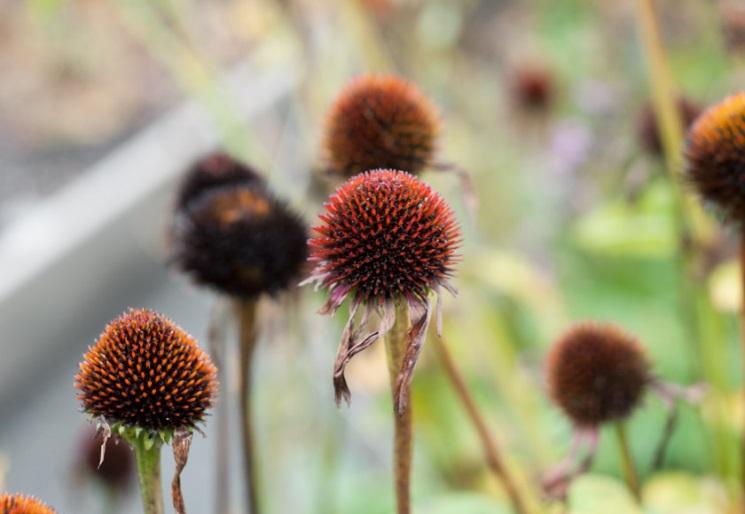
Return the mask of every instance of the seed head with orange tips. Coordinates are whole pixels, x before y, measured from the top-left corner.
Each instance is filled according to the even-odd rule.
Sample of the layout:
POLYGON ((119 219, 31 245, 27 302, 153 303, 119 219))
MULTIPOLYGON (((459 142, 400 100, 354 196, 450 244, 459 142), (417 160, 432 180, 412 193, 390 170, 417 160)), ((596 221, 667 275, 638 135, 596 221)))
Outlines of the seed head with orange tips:
POLYGON ((216 370, 209 358, 186 332, 162 315, 146 309, 132 309, 110 323, 84 357, 75 382, 84 411, 115 426, 140 429, 156 434, 183 429, 192 429, 203 420, 206 410, 211 407, 217 392, 216 370))
POLYGON ((35 498, 29 496, 18 494, 0 494, 0 514, 55 514, 56 511, 35 498))
POLYGON ((686 174, 703 198, 717 207, 727 220, 737 222, 745 222, 745 92, 738 92, 706 110, 696 121, 688 132, 686 150, 686 174))
POLYGON ((384 76, 366 75, 352 80, 340 93, 328 114, 324 135, 324 144, 330 172, 348 178, 365 171, 382 168, 405 170, 415 175, 432 163, 439 126, 438 116, 434 107, 415 85, 393 75, 384 76))

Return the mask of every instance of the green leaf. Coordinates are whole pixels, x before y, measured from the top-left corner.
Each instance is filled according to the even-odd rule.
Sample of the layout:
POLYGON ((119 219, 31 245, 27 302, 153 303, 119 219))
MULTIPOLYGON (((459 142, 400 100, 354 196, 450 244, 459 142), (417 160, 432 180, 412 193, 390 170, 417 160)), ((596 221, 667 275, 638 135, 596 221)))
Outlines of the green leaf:
POLYGON ((644 488, 645 511, 649 514, 716 514, 727 511, 727 496, 723 485, 711 479, 703 479, 681 472, 671 472, 657 475, 648 481, 644 488))
POLYGON ((587 474, 581 477, 575 481, 569 492, 570 514, 642 514, 642 511, 628 490, 625 484, 611 477, 600 475, 587 474))

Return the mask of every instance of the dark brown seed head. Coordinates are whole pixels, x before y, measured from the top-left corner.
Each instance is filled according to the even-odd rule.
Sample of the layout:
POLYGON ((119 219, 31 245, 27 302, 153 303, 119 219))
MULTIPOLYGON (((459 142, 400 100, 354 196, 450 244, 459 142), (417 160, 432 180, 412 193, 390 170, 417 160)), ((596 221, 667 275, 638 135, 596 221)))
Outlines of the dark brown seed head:
POLYGON ((727 50, 731 53, 737 55, 745 55, 745 5, 739 0, 722 0, 718 3, 721 16, 721 23, 727 50))
MULTIPOLYGON (((640 143, 644 150, 653 155, 661 157, 663 153, 662 141, 657 123, 657 119, 652 104, 648 101, 644 106, 639 117, 638 128, 638 135, 640 143)), ((680 96, 676 104, 684 129, 688 129, 702 112, 701 106, 689 99, 680 96)))
POLYGON ((253 169, 223 152, 215 152, 198 160, 187 172, 183 178, 177 197, 176 206, 179 210, 184 208, 190 202, 206 192, 218 187, 229 185, 235 185, 258 182, 263 183, 261 176, 253 169))
POLYGON ((445 201, 426 184, 408 173, 392 170, 375 170, 355 176, 342 185, 325 205, 325 210, 320 216, 321 224, 315 228, 316 235, 310 242, 311 260, 317 263, 313 275, 335 295, 345 296, 352 290, 360 301, 379 303, 394 298, 425 298, 429 290, 443 283, 451 274, 456 250, 460 241, 460 233, 452 211, 445 201))
POLYGON ((127 427, 141 428, 156 432, 193 427, 203 420, 206 410, 210 408, 217 392, 216 370, 209 358, 186 332, 162 315, 146 309, 132 309, 110 323, 85 355, 76 378, 79 399, 85 411, 95 417, 101 417, 111 424, 120 423, 127 427))
POLYGON ((565 413, 576 425, 591 427, 629 416, 641 399, 649 379, 648 365, 644 352, 636 340, 614 325, 586 323, 577 325, 566 332, 554 345, 550 351, 548 361, 548 384, 552 398, 565 413))
POLYGON ((519 68, 515 73, 512 86, 514 99, 518 105, 526 109, 541 110, 548 108, 553 100, 555 92, 555 85, 553 76, 549 70, 538 66, 519 68))
POLYGON ((745 92, 740 92, 729 97, 705 111, 696 121, 688 132, 686 152, 687 164, 686 168, 687 176, 704 200, 715 205, 729 221, 740 222, 745 221, 745 92))
POLYGON ((7 493, 0 495, 0 514, 56 514, 54 510, 40 501, 32 497, 18 494, 12 495, 7 493))
POLYGON ((299 277, 307 256, 307 229, 305 223, 282 202, 276 199, 263 184, 258 182, 216 188, 203 194, 190 203, 177 215, 174 226, 174 259, 178 266, 197 281, 232 296, 251 298, 265 293, 274 294, 289 287, 299 277))
POLYGON ((115 434, 106 442, 105 459, 100 463, 101 446, 105 441, 103 433, 92 430, 86 430, 80 449, 80 456, 82 468, 86 475, 97 480, 112 491, 120 493, 125 492, 134 477, 134 458, 132 450, 128 444, 115 434))
POLYGON ((368 170, 386 168, 406 170, 416 175, 432 162, 439 125, 436 111, 427 98, 412 84, 395 76, 361 76, 345 87, 330 110, 325 129, 324 144, 330 171, 347 178, 368 170))

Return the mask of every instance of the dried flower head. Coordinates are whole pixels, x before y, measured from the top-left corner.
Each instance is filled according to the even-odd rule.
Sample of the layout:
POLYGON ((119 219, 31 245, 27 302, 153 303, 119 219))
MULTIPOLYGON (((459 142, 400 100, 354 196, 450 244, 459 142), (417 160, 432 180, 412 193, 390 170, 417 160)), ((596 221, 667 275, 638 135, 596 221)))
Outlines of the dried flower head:
POLYGON ((730 53, 744 55, 745 53, 745 5, 739 0, 721 0, 718 5, 721 17, 721 22, 726 48, 730 53))
POLYGON ((56 514, 54 510, 40 501, 32 497, 19 494, 12 495, 8 493, 0 495, 0 514, 56 514))
MULTIPOLYGON (((639 117, 638 132, 639 141, 644 150, 655 156, 662 156, 663 151, 662 142, 657 122, 657 118, 652 105, 650 102, 646 102, 639 117)), ((677 99, 676 105, 684 128, 688 129, 701 113, 702 109, 699 104, 685 97, 681 97, 677 99)))
POLYGON ((81 468, 85 475, 95 479, 108 488, 113 492, 125 492, 134 477, 135 465, 132 449, 117 435, 112 435, 105 452, 105 459, 101 461, 101 446, 107 443, 105 433, 88 429, 84 435, 80 449, 80 462, 81 468))
POLYGON ((177 197, 176 205, 177 209, 183 209, 190 202, 208 191, 221 186, 235 185, 258 182, 263 183, 261 176, 253 169, 223 152, 215 152, 200 159, 192 165, 183 178, 177 197))
POLYGON ((233 296, 249 298, 265 293, 272 294, 287 288, 299 275, 307 257, 307 230, 304 222, 283 203, 276 199, 262 183, 256 183, 219 187, 202 194, 177 215, 174 224, 174 259, 181 269, 192 276, 196 281, 233 296))
POLYGON ((355 176, 342 185, 325 205, 325 210, 320 216, 321 224, 315 228, 315 236, 309 243, 315 268, 309 280, 329 290, 329 298, 321 312, 334 313, 348 296, 352 295, 353 302, 348 323, 343 335, 335 372, 335 383, 338 400, 349 395, 344 376, 344 367, 352 356, 370 345, 393 325, 396 302, 407 302, 411 313, 410 359, 403 359, 409 367, 402 374, 405 380, 409 380, 430 315, 429 291, 448 286, 460 240, 460 232, 452 211, 445 201, 425 183, 405 172, 392 170, 375 170, 355 176), (366 327, 370 314, 376 310, 381 316, 381 324, 377 331, 366 333, 366 327), (367 307, 359 327, 354 328, 354 316, 362 303, 367 307))
POLYGON ((514 99, 519 106, 527 109, 542 110, 549 107, 554 98, 555 89, 555 85, 553 76, 549 70, 542 67, 533 66, 531 67, 524 67, 516 70, 512 87, 514 99))
POLYGON ((697 120, 688 132, 686 152, 687 166, 687 175, 703 198, 718 207, 727 219, 738 222, 745 221, 745 92, 740 92, 729 97, 705 111, 697 120))
POLYGON ((330 110, 325 129, 324 144, 331 173, 349 177, 365 171, 381 168, 401 169, 416 174, 432 163, 439 126, 436 111, 427 98, 412 84, 395 76, 363 76, 355 79, 345 87, 330 110))
POLYGON ((586 323, 577 325, 566 332, 552 347, 548 360, 548 379, 551 396, 570 419, 578 426, 591 427, 610 421, 627 417, 638 404, 649 382, 649 368, 644 352, 636 340, 614 325, 586 323))
POLYGON ((162 315, 146 309, 131 309, 110 323, 85 355, 76 378, 76 385, 84 410, 93 416, 102 418, 109 423, 145 429, 153 433, 193 428, 203 420, 206 410, 210 408, 217 392, 216 370, 209 358, 186 332, 162 315))

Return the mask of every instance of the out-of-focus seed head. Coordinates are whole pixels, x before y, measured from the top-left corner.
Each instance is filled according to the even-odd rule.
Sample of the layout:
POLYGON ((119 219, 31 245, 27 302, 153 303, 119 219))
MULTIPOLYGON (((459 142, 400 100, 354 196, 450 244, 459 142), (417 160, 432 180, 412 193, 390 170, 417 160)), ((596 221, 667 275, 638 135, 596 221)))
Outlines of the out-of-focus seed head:
POLYGON ((365 171, 382 168, 400 169, 416 174, 432 163, 439 126, 438 116, 435 109, 427 98, 413 84, 395 76, 362 76, 355 79, 344 88, 329 112, 325 129, 324 144, 330 172, 345 177, 350 177, 365 171))
POLYGON ((307 256, 307 229, 305 223, 282 202, 276 199, 262 183, 253 183, 216 188, 203 194, 188 205, 176 218, 174 226, 174 260, 181 269, 200 283, 232 296, 251 298, 265 293, 274 294, 289 287, 300 275, 307 256))
POLYGON ((552 398, 570 419, 578 426, 593 427, 603 423, 627 417, 639 403, 649 381, 649 369, 645 354, 636 339, 612 324, 583 323, 575 326, 566 332, 552 347, 548 360, 548 384, 552 398))
POLYGON ((712 203, 720 210, 726 219, 736 222, 745 222, 745 92, 740 92, 707 109, 696 121, 688 132, 686 151, 686 174, 704 200, 712 203))
POLYGON ((86 476, 93 478, 114 492, 122 493, 126 491, 134 477, 135 464, 132 450, 129 445, 117 435, 113 434, 107 443, 103 433, 92 430, 86 430, 80 448, 80 465, 86 476), (106 442, 105 459, 101 462, 101 448, 106 442))
POLYGON ((92 416, 103 418, 109 423, 147 430, 154 433, 193 427, 204 419, 205 411, 211 407, 218 389, 216 370, 208 356, 199 347, 194 339, 171 321, 158 313, 144 309, 132 309, 110 323, 85 355, 76 378, 76 387, 84 410, 92 416))
POLYGON ((549 70, 545 68, 536 66, 520 68, 516 70, 513 79, 512 90, 515 102, 522 108, 533 110, 544 110, 548 108, 554 99, 555 93, 555 84, 553 76, 549 70))
POLYGON ((729 52, 736 55, 745 55, 745 5, 739 0, 722 0, 718 3, 721 17, 721 23, 726 47, 729 52))
POLYGON ((206 192, 218 187, 230 185, 249 184, 257 182, 263 183, 261 176, 249 166, 238 161, 226 153, 218 151, 208 155, 195 162, 183 177, 181 185, 177 195, 176 208, 183 209, 191 201, 197 198, 206 192))
POLYGON ((316 264, 314 275, 322 285, 330 289, 331 297, 341 301, 352 290, 358 299, 368 303, 379 303, 396 298, 425 298, 429 290, 440 285, 451 275, 456 250, 460 242, 460 232, 452 211, 446 202, 426 184, 408 173, 392 170, 374 170, 355 176, 342 185, 325 205, 325 210, 320 216, 321 224, 315 228, 316 235, 310 242, 311 258, 316 264))
MULTIPOLYGON (((639 118, 638 127, 638 137, 642 148, 652 155, 661 157, 663 154, 663 149, 662 142, 656 116, 652 104, 648 101, 643 107, 639 118)), ((702 112, 701 106, 697 103, 687 98, 681 97, 677 99, 676 104, 684 129, 688 129, 702 112)))
POLYGON ((0 495, 0 514, 55 514, 56 511, 35 498, 29 496, 18 494, 6 494, 0 495))

